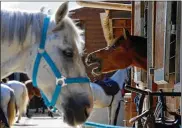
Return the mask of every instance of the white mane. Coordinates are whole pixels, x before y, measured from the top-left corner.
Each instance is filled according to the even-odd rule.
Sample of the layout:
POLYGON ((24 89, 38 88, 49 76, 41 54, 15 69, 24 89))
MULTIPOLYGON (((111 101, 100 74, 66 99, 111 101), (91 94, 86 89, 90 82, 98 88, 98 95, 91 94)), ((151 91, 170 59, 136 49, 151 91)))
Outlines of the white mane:
POLYGON ((43 21, 43 19, 45 16, 43 13, 39 12, 33 12, 35 13, 27 12, 24 11, 24 12, 17 10, 19 11, 11 10, 2 10, 1 13, 2 18, 1 19, 1 40, 2 42, 7 41, 11 43, 14 38, 16 38, 19 43, 23 44, 26 38, 28 31, 28 30, 31 26, 32 34, 33 35, 35 35, 36 41, 39 41, 40 39, 41 30, 43 21))
MULTIPOLYGON (((47 15, 41 12, 32 12, 16 10, 1 10, 1 42, 7 42, 12 43, 12 41, 16 39, 20 44, 23 44, 25 41, 29 29, 30 27, 32 37, 35 37, 35 41, 38 42, 40 42, 40 40, 42 28, 44 18, 47 15)), ((81 37, 80 34, 82 34, 82 32, 69 17, 65 17, 63 23, 66 24, 67 28, 68 37, 73 36, 72 38, 74 38, 76 44, 80 54, 81 52, 82 54, 83 50, 84 42, 81 37)), ((50 27, 51 27, 55 26, 55 22, 53 21, 52 20, 50 27)))

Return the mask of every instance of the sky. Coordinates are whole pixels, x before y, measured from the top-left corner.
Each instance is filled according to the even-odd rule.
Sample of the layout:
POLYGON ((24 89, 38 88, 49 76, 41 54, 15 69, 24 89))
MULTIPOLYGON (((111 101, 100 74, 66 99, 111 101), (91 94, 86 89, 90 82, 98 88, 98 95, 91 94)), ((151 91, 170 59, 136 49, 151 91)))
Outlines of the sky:
MULTIPOLYGON (((4 9, 8 8, 9 9, 18 9, 32 11, 39 11, 41 7, 46 6, 44 7, 51 8, 53 12, 54 13, 55 13, 57 9, 63 2, 1 2, 1 8, 4 9)), ((71 10, 76 9, 82 7, 80 6, 75 2, 69 2, 69 10, 71 10)))

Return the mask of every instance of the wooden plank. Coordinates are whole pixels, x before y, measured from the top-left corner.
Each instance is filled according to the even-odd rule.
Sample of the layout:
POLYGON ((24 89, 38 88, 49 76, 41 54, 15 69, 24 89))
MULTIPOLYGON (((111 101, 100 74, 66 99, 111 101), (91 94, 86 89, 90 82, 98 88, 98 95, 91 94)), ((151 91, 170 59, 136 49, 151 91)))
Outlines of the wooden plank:
POLYGON ((126 21, 126 27, 131 27, 131 20, 129 19, 127 20, 126 21))
MULTIPOLYGON (((134 18, 135 16, 134 23, 134 35, 139 36, 144 36, 144 2, 142 1, 140 2, 135 2, 135 9, 134 16, 135 14, 134 18)), ((135 66, 135 74, 134 81, 137 83, 141 83, 139 84, 145 86, 146 80, 146 74, 147 76, 146 72, 139 68, 136 68, 135 66)))
POLYGON ((92 25, 92 26, 88 24, 86 28, 89 30, 96 30, 94 29, 98 30, 102 30, 102 27, 99 25, 92 25))
MULTIPOLYGON (((150 68, 153 68, 154 64, 153 66, 153 58, 154 54, 153 54, 154 38, 153 32, 154 30, 154 2, 149 1, 148 4, 148 9, 147 16, 148 14, 147 21, 147 69, 149 73, 150 68)), ((148 73, 147 74, 147 84, 149 89, 152 90, 152 81, 153 83, 152 76, 154 76, 148 73)))
POLYGON ((156 18, 156 27, 155 34, 156 32, 155 41, 155 63, 154 78, 154 82, 157 84, 167 84, 169 81, 169 62, 170 38, 170 27, 171 9, 171 3, 170 1, 166 2, 158 2, 157 0, 156 5, 156 13, 157 11, 156 18), (161 36, 158 36, 159 35, 161 36))
MULTIPOLYGON (((134 33, 133 34, 137 36, 141 36, 141 1, 135 1, 134 4, 135 8, 134 6, 135 9, 134 14, 134 33)), ((134 82, 137 83, 142 83, 141 73, 141 69, 139 68, 134 67, 134 82)))
POLYGON ((129 4, 113 3, 105 2, 100 2, 86 1, 77 1, 77 5, 78 4, 84 7, 97 8, 101 8, 109 10, 118 10, 127 11, 131 11, 131 5, 129 4))
POLYGON ((134 19, 135 19, 134 22, 135 26, 134 27, 134 35, 139 36, 141 35, 141 26, 140 28, 141 24, 141 21, 140 23, 141 19, 140 12, 141 12, 140 7, 140 1, 135 1, 135 11, 134 16, 135 14, 134 19))
POLYGON ((101 23, 99 18, 98 20, 92 19, 94 20, 87 20, 86 23, 90 25, 100 25, 101 27, 101 23))
POLYGON ((163 63, 162 59, 163 61, 164 45, 164 38, 165 26, 166 22, 165 24, 166 6, 166 2, 161 2, 157 1, 156 4, 156 16, 155 31, 155 57, 156 55, 155 62, 155 69, 163 68, 163 63))
POLYGON ((119 20, 113 20, 113 26, 116 26, 114 27, 119 26, 126 26, 126 20, 125 19, 121 19, 119 20))
POLYGON ((115 19, 122 17, 123 18, 128 19, 126 18, 131 18, 131 12, 121 11, 112 10, 110 16, 115 19))
POLYGON ((135 16, 134 18, 135 14, 134 16, 135 12, 135 1, 132 1, 132 10, 131 14, 132 12, 131 25, 131 34, 134 35, 134 28, 135 24, 134 26, 135 16))

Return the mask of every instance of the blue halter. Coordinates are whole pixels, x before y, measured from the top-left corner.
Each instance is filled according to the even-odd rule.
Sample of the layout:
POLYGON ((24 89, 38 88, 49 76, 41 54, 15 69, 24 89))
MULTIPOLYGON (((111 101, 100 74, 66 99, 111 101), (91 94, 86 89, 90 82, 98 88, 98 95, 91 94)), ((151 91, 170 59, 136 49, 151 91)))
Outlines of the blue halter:
POLYGON ((42 97, 46 106, 50 108, 51 107, 56 108, 54 107, 56 103, 60 93, 61 93, 61 87, 68 84, 79 83, 88 83, 91 81, 86 77, 68 78, 64 78, 66 77, 62 76, 60 72, 56 66, 54 62, 50 57, 46 51, 45 48, 46 39, 47 31, 49 25, 50 19, 49 17, 45 17, 44 20, 43 28, 41 38, 41 40, 38 51, 34 64, 33 70, 32 79, 33 86, 38 88, 37 81, 37 75, 40 62, 42 57, 44 58, 44 59, 48 64, 52 70, 56 78, 56 87, 54 92, 52 96, 52 100, 50 102, 48 99, 45 94, 41 90, 42 97))

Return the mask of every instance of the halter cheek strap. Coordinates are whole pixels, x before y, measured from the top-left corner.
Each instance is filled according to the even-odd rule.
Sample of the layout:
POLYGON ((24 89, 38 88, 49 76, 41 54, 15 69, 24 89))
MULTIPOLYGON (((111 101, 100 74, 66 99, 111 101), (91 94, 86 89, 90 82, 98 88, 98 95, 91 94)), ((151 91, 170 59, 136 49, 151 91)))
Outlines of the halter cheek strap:
POLYGON ((58 99, 59 95, 61 92, 61 87, 67 85, 67 84, 80 83, 89 83, 90 81, 87 77, 83 77, 69 78, 64 77, 58 69, 54 62, 46 51, 45 49, 46 37, 49 24, 50 20, 50 18, 49 17, 45 17, 43 27, 41 38, 41 40, 38 51, 34 64, 33 70, 32 79, 33 86, 38 88, 37 81, 37 76, 38 70, 40 63, 41 59, 43 58, 47 63, 53 72, 56 78, 56 87, 52 96, 52 98, 50 102, 48 99, 41 89, 40 90, 42 97, 46 106, 54 108, 55 105, 58 99))

